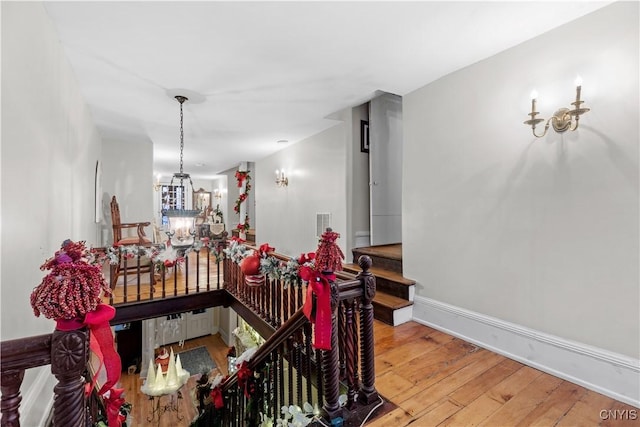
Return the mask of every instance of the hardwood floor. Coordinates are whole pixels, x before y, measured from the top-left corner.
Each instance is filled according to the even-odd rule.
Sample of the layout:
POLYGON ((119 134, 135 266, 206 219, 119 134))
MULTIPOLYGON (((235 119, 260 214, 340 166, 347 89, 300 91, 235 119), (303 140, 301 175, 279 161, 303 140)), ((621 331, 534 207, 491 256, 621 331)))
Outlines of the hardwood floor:
MULTIPOLYGON (((640 410, 486 350, 425 326, 412 322, 394 327, 375 321, 376 387, 383 396, 398 407, 394 410, 367 423, 369 427, 405 426, 418 427, 445 426, 617 426, 640 426, 640 410), (601 420, 600 413, 604 410, 618 410, 617 414, 627 414, 626 419, 601 420)), ((188 426, 195 413, 188 390, 192 390, 197 377, 192 377, 183 389, 185 418, 180 423, 172 412, 164 414, 159 425, 146 422, 151 402, 139 392, 141 384, 139 376, 123 374, 121 383, 128 401, 133 404, 134 426, 158 425, 162 427, 188 426)), ((218 335, 187 341, 184 349, 205 345, 219 368, 226 374, 226 347, 218 335)))
MULTIPOLYGON (((188 426, 196 415, 196 408, 193 402, 192 390, 194 390, 199 375, 195 375, 189 378, 188 382, 180 390, 182 398, 178 412, 168 411, 161 415, 158 422, 157 416, 152 422, 147 420, 152 410, 152 405, 157 402, 140 392, 140 388, 144 382, 144 378, 141 379, 139 374, 128 374, 123 371, 119 387, 124 388, 125 399, 132 404, 132 423, 128 427, 144 426, 175 427, 188 426), (178 419, 178 414, 183 417, 182 421, 178 419)), ((172 345, 175 353, 180 352, 205 345, 216 365, 216 370, 223 375, 227 375, 227 361, 226 356, 228 348, 218 334, 186 341, 181 349, 176 343, 172 345)), ((170 402, 170 396, 162 396, 160 403, 164 405, 170 402)), ((215 376, 215 371, 210 375, 215 376)), ((173 398, 177 398, 177 393, 173 398)))

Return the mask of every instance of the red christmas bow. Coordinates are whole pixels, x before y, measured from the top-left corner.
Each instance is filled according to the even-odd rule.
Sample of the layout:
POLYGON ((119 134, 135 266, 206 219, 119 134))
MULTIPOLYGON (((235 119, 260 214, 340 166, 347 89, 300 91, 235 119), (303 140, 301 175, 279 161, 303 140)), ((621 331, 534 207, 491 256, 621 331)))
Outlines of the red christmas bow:
POLYGON ((329 281, 334 281, 336 277, 333 273, 321 273, 306 266, 300 267, 300 276, 303 280, 308 282, 306 299, 303 307, 303 311, 307 318, 315 325, 314 332, 314 347, 323 350, 331 350, 331 339, 332 317, 330 297, 330 286, 329 281), (314 293, 316 297, 316 301, 315 306, 313 299, 314 293))
POLYGON ((121 427, 123 420, 120 413, 120 409, 125 402, 125 399, 121 396, 125 389, 118 389, 112 388, 109 392, 109 396, 104 398, 105 405, 107 413, 108 423, 108 427, 121 427))
POLYGON ((312 252, 305 255, 304 253, 300 255, 300 256, 297 261, 299 265, 302 265, 308 262, 310 262, 314 260, 315 258, 315 254, 316 253, 312 252))
POLYGON ((238 382, 239 387, 243 390, 245 396, 248 398, 250 397, 249 383, 251 378, 253 374, 252 369, 248 368, 248 364, 245 360, 240 366, 237 372, 238 382))
POLYGON ((222 392, 220 388, 221 387, 217 387, 213 388, 210 394, 211 397, 213 402, 216 409, 220 409, 224 407, 224 404, 222 392))
MULTIPOLYGON (((121 367, 121 362, 120 357, 115 349, 113 335, 110 327, 109 322, 115 315, 115 308, 106 304, 98 304, 95 310, 86 314, 84 320, 74 319, 58 319, 56 326, 57 330, 68 331, 77 329, 85 325, 90 329, 90 349, 98 358, 100 365, 94 377, 94 383, 102 366, 104 366, 106 371, 106 381, 98 393, 100 396, 117 383, 120 377, 121 367)), ((91 388, 87 391, 90 392, 91 388)))
POLYGON ((268 243, 263 243, 259 248, 259 252, 262 257, 263 254, 266 255, 271 252, 275 251, 275 249, 274 247, 270 247, 268 243))

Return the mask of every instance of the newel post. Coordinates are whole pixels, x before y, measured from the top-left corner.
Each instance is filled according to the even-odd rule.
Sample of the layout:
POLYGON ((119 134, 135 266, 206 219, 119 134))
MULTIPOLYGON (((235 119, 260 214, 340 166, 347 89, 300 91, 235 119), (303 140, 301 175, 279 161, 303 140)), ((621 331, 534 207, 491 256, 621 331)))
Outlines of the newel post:
POLYGON ((343 417, 343 412, 339 402, 339 394, 340 390, 339 377, 339 356, 338 333, 337 311, 338 307, 338 288, 335 282, 330 282, 331 296, 331 350, 322 350, 322 362, 323 378, 324 398, 325 402, 323 406, 324 410, 332 421, 337 420, 339 426, 343 417))
POLYGON ((361 361, 362 381, 358 395, 358 401, 363 404, 369 404, 378 398, 378 393, 375 387, 374 336, 373 323, 374 315, 372 301, 376 292, 376 284, 375 277, 369 270, 372 265, 372 259, 368 256, 364 255, 359 257, 358 263, 362 271, 357 276, 363 287, 363 293, 362 302, 360 308, 360 328, 361 350, 361 361))
POLYGON ((86 427, 86 413, 85 380, 83 376, 88 362, 89 331, 85 328, 75 330, 67 331, 54 330, 52 337, 51 360, 51 373, 57 378, 58 383, 54 388, 54 425, 69 427, 86 427))

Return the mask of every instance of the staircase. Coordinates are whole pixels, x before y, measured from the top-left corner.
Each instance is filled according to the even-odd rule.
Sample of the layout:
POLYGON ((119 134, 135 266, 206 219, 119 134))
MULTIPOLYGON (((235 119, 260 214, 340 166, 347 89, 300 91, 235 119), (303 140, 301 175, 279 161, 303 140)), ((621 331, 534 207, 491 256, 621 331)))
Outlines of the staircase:
POLYGON ((376 278, 376 285, 377 291, 373 301, 375 319, 379 320, 390 325, 395 326, 411 320, 415 282, 402 276, 402 244, 393 244, 356 248, 352 249, 353 257, 353 263, 343 265, 344 271, 355 274, 361 271, 357 263, 358 258, 363 254, 372 258, 373 266, 370 270, 376 278))

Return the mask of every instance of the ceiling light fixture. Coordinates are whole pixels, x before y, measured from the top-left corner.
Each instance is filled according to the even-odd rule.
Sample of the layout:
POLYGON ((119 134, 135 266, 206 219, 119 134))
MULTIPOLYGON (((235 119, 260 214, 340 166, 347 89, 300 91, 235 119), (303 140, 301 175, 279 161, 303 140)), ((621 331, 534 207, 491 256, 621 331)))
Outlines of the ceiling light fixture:
POLYGON ((180 157, 179 172, 173 174, 170 184, 172 187, 175 180, 179 180, 179 187, 175 194, 175 199, 173 204, 174 208, 165 210, 161 213, 169 218, 169 230, 166 232, 170 239, 171 246, 182 252, 193 245, 195 241, 196 232, 195 227, 195 217, 201 212, 197 210, 186 209, 186 194, 193 194, 193 184, 190 175, 183 172, 183 156, 184 142, 183 119, 183 103, 189 99, 183 96, 175 96, 175 98, 180 104, 180 157), (187 192, 184 185, 186 179, 191 186, 191 191, 187 192))

